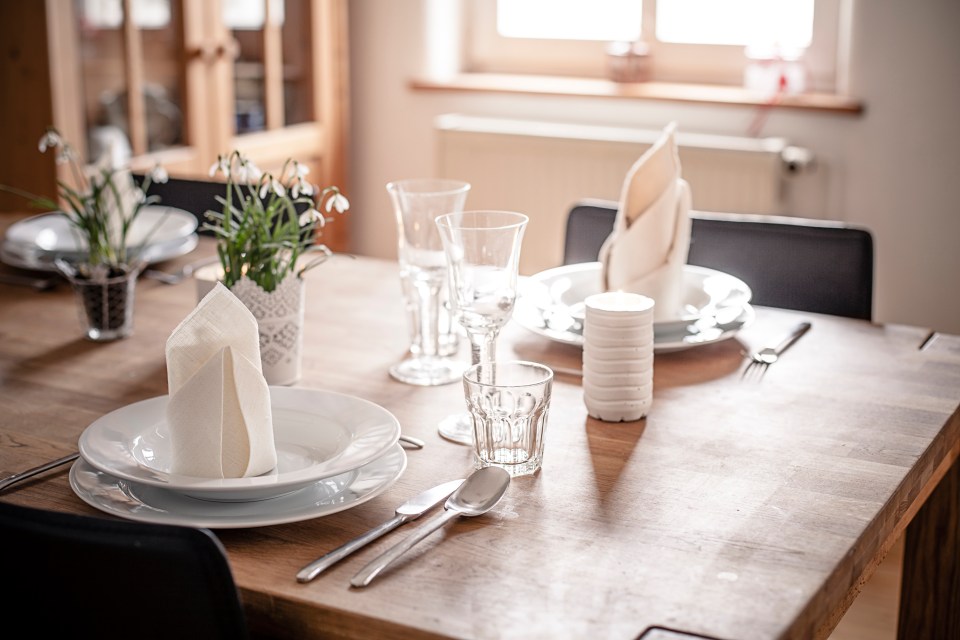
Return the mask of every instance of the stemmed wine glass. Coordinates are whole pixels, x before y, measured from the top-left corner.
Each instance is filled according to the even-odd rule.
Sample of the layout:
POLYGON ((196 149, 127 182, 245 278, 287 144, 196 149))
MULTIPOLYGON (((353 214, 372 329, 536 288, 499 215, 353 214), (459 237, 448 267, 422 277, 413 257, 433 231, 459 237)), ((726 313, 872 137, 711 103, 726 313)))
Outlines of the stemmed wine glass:
MULTIPOLYGON (((449 271, 454 315, 465 330, 471 345, 471 360, 474 365, 495 360, 496 342, 500 331, 512 315, 517 292, 518 265, 523 234, 529 219, 526 215, 508 211, 463 211, 438 216, 436 220, 443 246, 449 271)), ((447 417, 441 421, 438 428, 440 435, 452 441, 470 445, 473 441, 473 428, 471 415, 465 411, 447 417)))

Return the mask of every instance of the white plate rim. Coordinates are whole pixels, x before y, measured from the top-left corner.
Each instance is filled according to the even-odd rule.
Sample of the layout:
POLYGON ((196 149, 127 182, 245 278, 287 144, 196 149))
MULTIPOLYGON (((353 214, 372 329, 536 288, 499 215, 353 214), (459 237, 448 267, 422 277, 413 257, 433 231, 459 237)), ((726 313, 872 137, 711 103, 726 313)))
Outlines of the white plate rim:
MULTIPOLYGON (((31 249, 25 254, 19 249, 5 242, 0 247, 0 261, 10 266, 29 270, 59 272, 53 262, 55 257, 53 253, 38 254, 31 249)), ((194 233, 189 236, 165 243, 150 245, 144 252, 145 257, 148 264, 154 264, 187 254, 195 249, 199 242, 199 235, 194 233)))
POLYGON ((402 446, 396 443, 386 454, 360 467, 341 474, 346 484, 340 492, 325 499, 317 499, 319 484, 340 478, 336 475, 284 496, 251 502, 207 502, 178 492, 120 479, 93 467, 81 457, 71 466, 69 477, 70 488, 84 502, 101 511, 123 518, 142 522, 222 529, 250 528, 291 523, 329 515, 358 506, 382 494, 402 476, 407 466, 407 456, 402 446), (194 516, 173 511, 177 504, 202 505, 204 516, 194 516), (135 491, 139 496, 131 495, 129 491, 135 491), (152 498, 145 500, 144 495, 152 498))
MULTIPOLYGON (((85 428, 78 441, 79 453, 91 466, 120 479, 146 485, 192 493, 196 495, 218 496, 226 500, 260 499, 265 495, 277 495, 359 467, 382 455, 398 442, 401 429, 400 423, 392 413, 380 405, 359 397, 327 390, 277 386, 270 386, 271 400, 273 408, 320 412, 325 398, 354 405, 354 415, 364 410, 381 422, 365 424, 368 432, 356 431, 353 424, 340 426, 352 430, 350 443, 334 457, 311 467, 286 473, 268 474, 253 477, 220 479, 180 476, 142 466, 133 454, 134 442, 165 419, 165 407, 169 396, 156 396, 121 407, 102 416, 85 428), (373 432, 374 428, 382 430, 382 434, 373 432)), ((276 439, 278 427, 283 430, 283 423, 274 423, 276 439)))
MULTIPOLYGON (((718 342, 731 338, 744 328, 750 325, 755 320, 755 311, 749 303, 739 309, 736 317, 724 323, 724 328, 714 332, 715 327, 710 327, 685 335, 678 340, 672 338, 677 334, 672 331, 667 339, 654 333, 654 353, 666 353, 684 350, 695 347, 718 342)), ((556 342, 573 346, 583 347, 583 335, 570 332, 563 332, 535 325, 531 322, 526 324, 514 315, 517 322, 525 329, 556 342)), ((697 323, 690 323, 686 330, 692 330, 697 323)))
MULTIPOLYGON (((749 302, 725 308, 722 302, 716 307, 727 315, 735 314, 732 319, 727 317, 723 323, 724 328, 718 332, 709 326, 716 316, 707 316, 680 323, 674 322, 654 323, 654 351, 660 353, 683 350, 693 347, 721 341, 734 336, 738 331, 752 322, 755 312, 749 302), (698 324, 705 325, 701 330, 698 324)), ((524 328, 551 341, 582 347, 584 339, 580 333, 547 327, 540 309, 523 295, 521 286, 521 293, 516 300, 513 319, 524 328)), ((566 265, 546 270, 528 277, 527 280, 538 283, 548 278, 566 274, 602 269, 600 262, 566 265)), ((747 300, 753 295, 748 285, 738 278, 714 269, 692 265, 684 265, 686 273, 692 273, 706 276, 719 275, 740 283, 740 290, 746 292, 747 300)))
MULTIPOLYGON (((54 220, 59 229, 65 232, 63 236, 75 241, 80 239, 74 234, 73 227, 64 213, 60 211, 51 211, 21 219, 10 225, 5 233, 5 239, 13 247, 30 250, 37 249, 44 252, 72 255, 84 252, 84 248, 71 241, 70 246, 46 248, 38 246, 34 237, 44 229, 44 220, 54 220)), ((183 209, 160 204, 144 206, 131 228, 131 231, 157 223, 165 217, 173 218, 174 222, 169 225, 169 229, 160 226, 157 231, 168 235, 153 236, 149 242, 137 244, 131 241, 129 247, 148 246, 180 240, 196 232, 199 226, 199 221, 195 215, 183 209)))
MULTIPOLYGON (((737 302, 748 303, 752 297, 752 290, 744 281, 737 277, 715 269, 696 265, 684 264, 683 269, 683 279, 698 278, 704 281, 714 277, 730 283, 726 298, 720 299, 679 317, 657 322, 656 324, 681 326, 685 323, 693 322, 699 319, 705 309, 728 307, 737 302)), ((603 267, 601 262, 587 262, 563 265, 538 272, 525 278, 524 287, 529 287, 533 284, 540 284, 549 289, 551 284, 561 278, 573 279, 584 274, 601 273, 603 267)), ((562 307, 563 303, 555 300, 557 307, 562 307)))

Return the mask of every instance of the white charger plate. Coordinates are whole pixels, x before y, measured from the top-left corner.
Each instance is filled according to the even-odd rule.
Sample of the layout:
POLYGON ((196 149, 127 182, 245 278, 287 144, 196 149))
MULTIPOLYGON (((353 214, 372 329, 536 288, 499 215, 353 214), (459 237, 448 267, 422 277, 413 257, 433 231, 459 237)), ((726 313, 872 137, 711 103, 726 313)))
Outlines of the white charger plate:
POLYGON ((359 505, 379 495, 395 483, 406 469, 407 457, 402 447, 397 443, 385 454, 364 465, 341 474, 325 478, 299 490, 281 496, 263 500, 238 502, 211 502, 169 490, 119 479, 94 468, 82 458, 73 463, 69 475, 70 485, 76 495, 92 507, 119 517, 143 522, 212 528, 246 528, 290 523, 330 515, 359 505))
MULTIPOLYGON (((753 320, 755 312, 748 303, 753 294, 748 285, 736 277, 711 269, 685 264, 683 282, 684 290, 682 307, 674 313, 675 320, 654 323, 654 351, 659 352, 676 351, 729 338, 753 320)), ((568 265, 543 271, 526 278, 521 282, 513 317, 524 328, 553 341, 580 346, 584 345, 582 332, 585 300, 589 295, 602 292, 602 264, 597 262, 568 265)))
POLYGON ((170 490, 209 501, 236 502, 262 500, 299 490, 320 480, 356 469, 383 455, 398 443, 401 427, 395 416, 379 405, 357 397, 328 391, 274 386, 270 388, 275 443, 278 457, 277 468, 262 475, 245 478, 202 478, 171 473, 171 447, 166 419, 167 396, 160 396, 135 403, 106 414, 86 428, 79 438, 79 453, 91 466, 118 479, 170 490))

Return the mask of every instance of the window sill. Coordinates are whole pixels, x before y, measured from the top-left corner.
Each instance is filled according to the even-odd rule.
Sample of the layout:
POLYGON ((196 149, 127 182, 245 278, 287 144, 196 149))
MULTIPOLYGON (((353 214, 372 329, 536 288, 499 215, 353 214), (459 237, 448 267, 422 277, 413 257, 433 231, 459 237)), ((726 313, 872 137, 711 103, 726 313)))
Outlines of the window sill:
POLYGON ((777 99, 742 87, 658 82, 632 83, 620 83, 604 79, 510 74, 474 73, 462 73, 452 77, 441 79, 417 78, 411 81, 410 87, 419 91, 461 91, 556 96, 618 98, 667 101, 731 106, 768 107, 817 111, 853 115, 862 114, 864 107, 860 100, 835 94, 815 93, 784 95, 777 99))

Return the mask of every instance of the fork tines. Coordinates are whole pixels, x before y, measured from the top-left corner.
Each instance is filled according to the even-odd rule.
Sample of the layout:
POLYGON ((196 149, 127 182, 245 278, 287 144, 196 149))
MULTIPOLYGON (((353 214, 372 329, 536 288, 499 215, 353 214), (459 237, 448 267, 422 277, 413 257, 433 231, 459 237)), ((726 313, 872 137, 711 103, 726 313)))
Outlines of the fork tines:
POLYGON ((741 375, 741 379, 754 379, 759 381, 765 374, 769 365, 761 360, 755 359, 752 356, 748 356, 748 362, 741 375))

